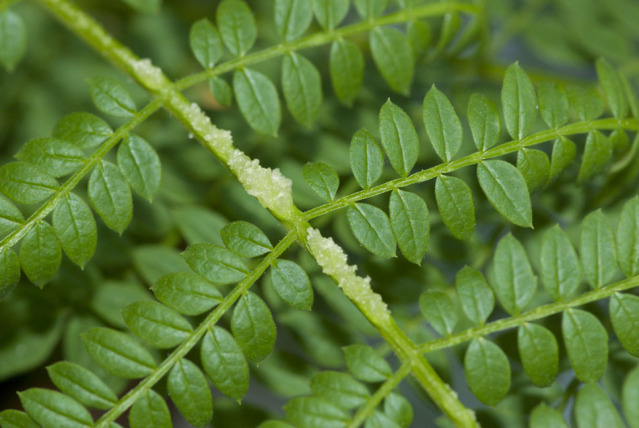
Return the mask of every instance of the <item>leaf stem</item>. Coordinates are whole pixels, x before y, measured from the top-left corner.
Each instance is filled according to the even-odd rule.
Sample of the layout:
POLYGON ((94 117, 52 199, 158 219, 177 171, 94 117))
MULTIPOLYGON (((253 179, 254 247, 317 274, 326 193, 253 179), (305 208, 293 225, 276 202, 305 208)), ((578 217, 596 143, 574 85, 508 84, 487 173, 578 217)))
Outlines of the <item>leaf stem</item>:
POLYGON ((585 122, 573 123, 557 129, 550 129, 533 134, 519 141, 512 141, 502 144, 484 152, 475 152, 459 159, 446 163, 442 163, 430 168, 418 172, 403 178, 395 179, 374 187, 356 192, 304 212, 304 219, 308 221, 312 219, 349 206, 356 202, 391 191, 395 189, 427 181, 437 177, 442 174, 450 173, 467 166, 475 165, 484 160, 493 158, 516 152, 523 147, 534 146, 559 137, 585 133, 595 130, 605 130, 624 129, 632 131, 639 131, 639 119, 623 119, 607 118, 585 122))
POLYGON ((493 333, 498 332, 517 327, 525 323, 541 319, 564 311, 568 309, 580 306, 609 297, 616 293, 634 288, 639 286, 639 276, 635 276, 615 283, 606 287, 588 292, 569 300, 556 302, 539 307, 524 313, 477 327, 466 330, 448 337, 434 340, 425 343, 418 347, 421 353, 427 353, 442 349, 451 347, 493 333))

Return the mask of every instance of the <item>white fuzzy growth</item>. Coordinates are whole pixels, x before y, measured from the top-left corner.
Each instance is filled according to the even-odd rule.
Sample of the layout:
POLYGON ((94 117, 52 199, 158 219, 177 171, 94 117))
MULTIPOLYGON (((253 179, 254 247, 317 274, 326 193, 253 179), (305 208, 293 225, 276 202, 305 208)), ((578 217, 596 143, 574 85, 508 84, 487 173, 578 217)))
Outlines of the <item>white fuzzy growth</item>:
POLYGON ((285 218, 289 218, 293 215, 294 207, 292 196, 292 184, 291 180, 281 174, 278 168, 273 170, 262 167, 257 159, 253 160, 247 156, 240 150, 235 149, 231 153, 228 162, 229 167, 237 177, 249 194, 257 198, 263 206, 269 209, 279 216, 285 218))
POLYGON ((165 78, 161 69, 153 65, 150 59, 147 58, 132 62, 132 66, 136 75, 145 85, 151 89, 158 90, 162 88, 169 83, 165 78))
POLYGON ((341 247, 334 242, 332 238, 324 238, 317 229, 307 228, 307 244, 311 253, 322 268, 323 272, 335 279, 339 286, 347 296, 358 304, 366 314, 372 317, 371 321, 375 323, 384 323, 390 320, 390 313, 386 304, 382 299, 380 295, 372 291, 369 277, 364 278, 356 275, 356 267, 348 264, 346 255, 341 247))
POLYGON ((186 118, 193 129, 196 135, 201 136, 204 140, 205 145, 213 152, 219 155, 226 157, 230 155, 233 150, 233 140, 230 131, 220 129, 211 123, 210 119, 201 109, 196 103, 192 103, 185 108, 186 118))

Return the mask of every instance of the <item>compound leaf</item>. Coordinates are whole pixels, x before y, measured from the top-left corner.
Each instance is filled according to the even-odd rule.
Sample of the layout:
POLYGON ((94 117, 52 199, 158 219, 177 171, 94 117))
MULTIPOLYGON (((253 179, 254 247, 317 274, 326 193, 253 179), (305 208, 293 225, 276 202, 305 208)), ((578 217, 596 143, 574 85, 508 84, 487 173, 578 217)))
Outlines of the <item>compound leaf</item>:
POLYGON ((531 203, 525 180, 519 170, 506 161, 498 160, 490 160, 478 164, 477 169, 478 180, 481 187, 493 207, 505 218, 516 225, 523 227, 532 227, 532 210, 531 203))
POLYGON ((458 272, 456 279, 456 284, 457 292, 463 311, 470 320, 477 325, 481 325, 485 322, 492 312, 494 307, 494 295, 482 273, 472 267, 466 266, 458 272))
POLYGON ((571 364, 578 379, 584 382, 596 382, 603 374, 606 366, 608 355, 608 336, 606 330, 595 316, 582 310, 572 309, 568 309, 563 313, 562 320, 562 330, 567 353, 571 364))
POLYGON ((211 309, 216 306, 222 301, 223 297, 214 285, 199 276, 189 272, 176 272, 164 276, 159 279, 152 288, 156 296, 161 302, 183 314, 192 316, 201 314, 211 309))
POLYGON ((370 46, 373 59, 378 69, 392 90, 407 95, 413 79, 414 71, 414 60, 411 46, 405 35, 395 28, 387 27, 376 27, 370 34, 370 46))
POLYGON ((458 151, 461 146, 462 138, 462 130, 461 123, 452 105, 446 96, 433 85, 424 98, 422 113, 426 131, 436 153, 443 161, 450 162, 458 151))
POLYGON ((505 354, 498 346, 491 342, 482 338, 480 339, 473 339, 466 352, 464 359, 464 367, 467 381, 472 392, 481 402, 490 406, 494 406, 500 402, 506 395, 509 389, 511 374, 509 362, 505 354))
POLYGON ((248 50, 252 47, 255 42, 257 35, 257 30, 253 14, 247 4, 241 0, 224 0, 217 6, 216 17, 217 28, 224 43, 230 52, 235 56, 244 56, 248 50))
POLYGON ((83 427, 89 427, 93 425, 93 421, 89 412, 79 403, 72 398, 59 392, 47 389, 39 388, 32 388, 18 394, 21 402, 28 414, 39 424, 47 428, 60 427, 78 428, 83 427))
POLYGON ((537 287, 537 279, 533 272, 529 261, 525 251, 521 243, 514 237, 510 233, 499 241, 495 252, 493 265, 495 281, 494 290, 499 301, 509 314, 515 315, 521 312, 530 301, 534 295, 537 287))
POLYGON ((505 124, 509 134, 515 140, 520 140, 527 136, 535 123, 537 111, 537 104, 535 92, 532 82, 528 76, 517 62, 507 68, 503 83, 501 95, 505 124))
POLYGON ((475 214, 471 191, 467 184, 462 180, 456 177, 440 175, 437 179, 435 187, 435 196, 441 218, 444 223, 454 237, 461 240, 467 239, 472 235, 475 225, 475 214))
MULTIPOLYGON (((468 119, 473 139, 478 150, 482 152, 488 149, 496 144, 499 138, 501 130, 501 123, 498 111, 494 103, 482 94, 472 94, 468 103, 468 119)), ((461 126, 458 132, 461 137, 461 126)))
POLYGON ((380 111, 379 118, 379 129, 381 138, 381 142, 395 171, 401 176, 407 176, 417 160, 419 149, 419 143, 417 134, 413 124, 410 118, 401 108, 394 104, 389 99, 383 106, 380 111))
POLYGON ((518 328, 518 347, 521 360, 525 371, 535 385, 541 387, 545 387, 551 385, 557 376, 559 361, 559 356, 558 345, 555 337, 551 331, 539 325, 529 323, 525 323, 518 328))
POLYGON ((19 252, 21 265, 24 272, 28 279, 35 285, 41 288, 55 276, 60 266, 62 254, 62 250, 58 239, 55 234, 54 229, 45 221, 38 221, 34 227, 28 232, 22 241, 19 252))
POLYGON ((102 160, 99 165, 95 167, 89 179, 88 188, 88 193, 91 204, 100 217, 109 228, 121 234, 129 223, 132 217, 133 208, 131 191, 127 182, 117 166, 107 161, 102 160))
POLYGON ((364 57, 359 47, 355 44, 347 40, 343 39, 333 42, 331 46, 329 63, 331 80, 335 93, 340 101, 347 106, 351 106, 361 87, 363 80, 364 66, 364 57))
POLYGON ((140 301, 132 304, 123 309, 122 314, 124 321, 131 331, 146 342, 155 347, 160 348, 170 348, 176 346, 188 338, 192 332, 192 328, 189 322, 186 320, 174 310, 157 302, 151 301, 140 301))
POLYGON ((617 270, 617 260, 615 246, 614 236, 608 220, 600 209, 586 216, 581 225, 580 238, 580 251, 585 279, 592 287, 596 289, 600 288, 613 278, 617 270))
POLYGON ((150 389, 133 404, 129 413, 129 423, 131 428, 143 428, 147 427, 168 428, 172 427, 170 412, 166 403, 162 396, 150 389))
POLYGON ((333 200, 339 186, 339 178, 335 170, 325 163, 319 162, 308 162, 303 168, 303 177, 306 182, 323 200, 328 202, 333 200))
POLYGON ((382 210, 372 205, 361 203, 350 206, 347 210, 347 217, 349 225, 356 238, 367 250, 380 257, 387 258, 395 256, 395 250, 396 244, 392 229, 388 218, 382 210))
POLYGON ((102 112, 108 115, 125 118, 134 116, 136 113, 136 105, 129 93, 116 79, 109 77, 96 77, 88 80, 89 88, 89 92, 96 107, 102 112))
POLYGON ((202 67, 207 68, 213 68, 215 64, 219 61, 223 54, 223 49, 219 34, 214 25, 206 18, 202 18, 194 23, 191 27, 189 37, 190 47, 195 57, 202 67))
POLYGON ((63 361, 54 364, 47 367, 47 371, 54 384, 63 392, 86 406, 104 410, 109 409, 115 405, 117 401, 117 397, 111 389, 95 374, 89 370, 77 364, 67 361, 63 361))
POLYGON ((136 135, 130 134, 120 145, 117 152, 117 162, 121 171, 133 189, 141 196, 151 201, 158 191, 160 187, 161 175, 161 169, 160 160, 157 154, 151 145, 144 139, 136 135))
POLYGON ((581 281, 581 266, 575 250, 566 233, 557 225, 548 230, 544 235, 541 248, 541 272, 540 272, 542 283, 547 293, 555 300, 560 300, 568 298, 574 293, 581 281))
POLYGON ((197 365, 186 359, 182 358, 176 362, 169 375, 167 381, 167 388, 172 400, 177 408, 191 426, 202 427, 209 423, 213 415, 213 404, 210 389, 207 381, 204 375, 197 365))
POLYGON ((58 187, 57 181, 39 168, 30 164, 23 162, 13 162, 0 166, 0 192, 5 196, 18 203, 25 204, 34 204, 40 202, 54 194, 58 187))
POLYGON ((281 113, 279 100, 277 91, 270 79, 260 72, 245 68, 234 73, 233 84, 235 95, 240 111, 250 125, 254 130, 263 134, 272 135, 276 135, 278 129, 281 121, 281 113))
POLYGON ((231 330, 240 347, 248 359, 254 362, 258 363, 268 356, 271 352, 274 346, 276 338, 276 327, 269 309, 262 299, 252 292, 247 291, 236 304, 231 320, 231 330))
POLYGON ((270 271, 272 284, 277 294, 288 304, 294 308, 304 310, 310 310, 313 303, 313 292, 309 278, 304 269, 294 262, 286 260, 278 260, 273 263, 270 271))
POLYGON ((73 193, 69 193, 61 199, 54 210, 52 221, 53 228, 65 252, 71 261, 82 267, 90 260, 95 251, 97 243, 97 229, 95 221, 90 209, 83 199, 73 193))
POLYGON ((383 171, 384 161, 382 151, 378 143, 372 134, 363 128, 356 132, 352 139, 350 147, 350 160, 353 173, 360 186, 365 189, 371 187, 379 178, 383 171))
POLYGON ((293 53, 284 57, 282 68, 282 88, 283 94, 290 112, 299 123, 310 128, 318 116, 322 102, 322 98, 321 77, 319 72, 312 62, 301 55, 293 53))
POLYGON ((196 244, 187 248, 183 255, 187 263, 194 271, 215 284, 221 285, 234 283, 243 279, 250 272, 241 258, 234 253, 222 247, 212 244, 196 244))
POLYGON ((230 398, 239 401, 246 393, 248 389, 249 379, 249 375, 248 366, 241 349, 231 334, 220 327, 214 326, 205 335, 202 342, 201 351, 202 364, 205 372, 219 390, 224 394, 230 398))

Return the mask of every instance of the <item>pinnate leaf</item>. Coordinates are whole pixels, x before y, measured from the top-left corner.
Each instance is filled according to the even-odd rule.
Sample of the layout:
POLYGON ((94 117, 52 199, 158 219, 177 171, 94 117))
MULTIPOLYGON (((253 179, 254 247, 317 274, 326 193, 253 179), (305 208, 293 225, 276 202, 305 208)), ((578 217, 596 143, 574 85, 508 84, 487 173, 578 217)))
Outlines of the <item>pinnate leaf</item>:
POLYGON ((345 17, 349 8, 349 2, 341 0, 312 0, 315 15, 322 28, 326 30, 331 30, 338 26, 345 17))
POLYGON ((559 354, 557 341, 553 333, 544 327, 535 324, 527 323, 520 326, 518 330, 518 347, 521 360, 525 371, 535 385, 541 387, 545 387, 551 385, 557 376, 559 361, 559 354))
POLYGON ((414 71, 414 60, 411 46, 405 35, 395 28, 385 27, 376 27, 370 34, 370 43, 372 56, 375 63, 380 72, 392 90, 407 95, 413 79, 414 71))
POLYGON ((335 93, 340 101, 347 106, 351 106, 361 87, 363 81, 364 65, 364 57, 359 47, 355 44, 347 40, 336 40, 331 46, 329 63, 331 80, 335 93))
POLYGON ((39 168, 30 164, 22 162, 13 162, 0 166, 0 193, 12 200, 18 203, 25 204, 34 204, 40 202, 54 194, 58 187, 57 181, 39 168))
POLYGON ((132 304, 123 309, 122 314, 125 322, 132 332, 149 344, 158 348, 170 348, 176 346, 188 338, 192 332, 192 328, 189 322, 187 321, 174 310, 157 302, 151 301, 140 301, 132 304))
POLYGON ((96 363, 108 372, 116 376, 128 379, 142 378, 151 374, 155 368, 156 364, 151 354, 137 341, 124 333, 107 328, 97 327, 86 332, 82 336, 86 349, 96 363))
POLYGON ((568 309, 562 314, 562 331, 568 357, 578 379, 584 382, 596 382, 603 374, 607 363, 608 353, 608 336, 606 330, 595 316, 582 310, 568 309))
MULTIPOLYGON (((468 119, 473 139, 478 150, 482 152, 488 149, 496 144, 499 138, 501 129, 501 123, 497 109, 494 103, 482 94, 472 94, 468 103, 468 119)), ((461 136, 461 125, 456 131, 461 136)), ((454 126, 460 123, 458 119, 454 126)), ((461 140, 458 144, 461 144, 461 140)))
POLYGON ((630 277, 635 276, 639 274, 639 197, 635 197, 624 205, 619 221, 617 231, 617 250, 620 267, 625 276, 630 277))
POLYGON ((303 175, 304 179, 307 183, 323 200, 328 202, 333 200, 339 186, 339 178, 334 169, 324 163, 318 162, 308 162, 303 168, 303 175))
POLYGON ((194 271, 215 284, 223 285, 237 282, 244 278, 249 271, 241 258, 234 253, 222 247, 211 244, 195 244, 186 249, 183 255, 188 264, 194 271))
POLYGON ((256 226, 250 223, 243 221, 237 221, 228 224, 221 229, 220 234, 225 246, 230 250, 242 257, 252 258, 270 252, 273 247, 266 235, 256 226))
POLYGON ((237 102, 240 110, 249 124, 254 130, 263 134, 272 135, 276 134, 281 122, 281 113, 279 100, 277 91, 271 81, 263 74, 259 72, 245 68, 246 69, 236 71, 233 80, 233 86, 237 102))
POLYGON ((309 428, 342 428, 346 426, 350 419, 350 415, 347 411, 332 403, 324 399, 316 397, 296 397, 289 401, 284 407, 287 419, 296 426, 301 426, 309 428))
POLYGON ((355 378, 365 382, 380 382, 385 380, 392 375, 392 371, 389 365, 374 349, 369 346, 356 344, 344 347, 345 358, 348 369, 355 378))
POLYGON ((442 336, 446 336, 452 333, 457 322, 457 313, 455 305, 451 299, 446 293, 439 291, 430 291, 424 293, 420 296, 419 303, 420 309, 425 318, 437 332, 442 336))
POLYGON ((275 0, 274 9, 274 19, 276 28, 283 41, 291 42, 301 37, 311 23, 313 16, 313 11, 311 2, 304 0, 275 0))
POLYGON ((557 128, 568 122, 570 115, 568 98, 564 87, 555 82, 541 82, 537 89, 539 105, 539 109, 542 117, 546 124, 551 128, 557 128))
POLYGON ((357 240, 368 250, 379 257, 388 258, 395 256, 395 250, 396 244, 392 229, 388 218, 382 210, 372 205, 362 203, 355 204, 347 209, 347 217, 349 225, 357 240))
POLYGON ((262 299, 252 292, 247 291, 236 304, 231 320, 231 330, 240 347, 248 359, 254 362, 260 362, 269 355, 274 346, 276 338, 276 327, 269 309, 262 299))
POLYGON ((130 134, 119 146, 117 154, 117 159, 118 165, 122 173, 133 189, 139 194, 150 201, 157 193, 160 187, 161 175, 161 169, 160 160, 157 154, 153 148, 147 141, 136 135, 130 134))
POLYGON ((456 177, 442 175, 437 178, 435 189, 436 200, 441 218, 444 223, 454 237, 458 239, 463 240, 470 238, 474 230, 475 224, 475 214, 471 191, 467 184, 462 180, 456 177))
POLYGON ((532 82, 528 76, 517 62, 507 68, 505 75, 501 94, 505 124, 507 129, 513 140, 520 140, 528 135, 535 123, 537 111, 537 104, 535 92, 532 82))
POLYGON ((309 278, 305 271, 297 264, 291 261, 285 260, 278 260, 273 263, 270 271, 272 284, 277 294, 288 304, 294 308, 304 310, 310 310, 313 303, 313 292, 309 278))
POLYGON ((89 179, 88 188, 89 199, 93 207, 100 217, 109 228, 121 234, 130 222, 133 208, 131 191, 127 182, 117 166, 107 161, 102 160, 99 165, 95 167, 89 179))
POLYGON ((224 394, 230 398, 239 401, 246 393, 248 389, 249 379, 249 375, 248 366, 241 349, 231 334, 222 328, 215 326, 205 334, 202 342, 201 353, 201 357, 204 370, 217 388, 224 394))
POLYGON ((198 62, 205 68, 212 68, 219 60, 223 54, 223 49, 219 34, 214 25, 206 18, 202 18, 194 23, 191 27, 189 36, 190 46, 193 53, 198 62))
POLYGON ((27 29, 21 17, 10 10, 2 10, 0 13, 0 62, 8 71, 12 71, 23 56, 26 50, 27 44, 27 29))
POLYGON ((82 267, 90 260, 95 251, 97 243, 97 229, 95 221, 89 207, 80 197, 73 193, 69 193, 61 199, 54 210, 52 221, 53 228, 65 252, 71 261, 82 267))
POLYGON ((569 297, 576 291, 581 279, 581 266, 575 250, 566 233, 557 225, 550 229, 545 233, 542 241, 541 254, 541 276, 542 284, 549 295, 555 300, 561 300, 569 297))
POLYGON ((133 405, 129 413, 129 423, 131 428, 143 428, 147 427, 168 428, 172 427, 170 412, 166 403, 162 396, 150 389, 137 400, 133 405))
POLYGON ((412 262, 419 265, 426 252, 429 238, 430 230, 429 212, 425 202, 421 197, 413 193, 401 190, 394 190, 391 194, 389 207, 390 221, 393 231, 402 252, 407 259, 412 262))
POLYGON ((315 396, 322 398, 342 408, 347 410, 359 407, 365 404, 370 396, 370 392, 363 384, 356 380, 350 375, 346 373, 331 371, 324 371, 314 376, 310 383, 311 390, 315 396))
POLYGON ((152 288, 158 300, 185 315, 198 315, 209 310, 217 305, 221 302, 223 297, 213 284, 190 272, 176 272, 161 277, 152 288))
POLYGON ((463 311, 470 320, 477 325, 481 325, 485 322, 492 312, 494 307, 494 295, 483 275, 475 269, 466 265, 458 273, 456 277, 456 282, 457 292, 463 311))
POLYGON ((321 77, 319 72, 312 62, 298 54, 292 53, 284 58, 282 68, 282 88, 283 94, 290 112, 299 123, 310 128, 318 116, 322 102, 322 98, 321 77))
POLYGON ((614 236, 607 217, 599 210, 586 216, 581 225, 580 240, 580 251, 585 279, 593 288, 597 289, 602 287, 612 279, 617 270, 617 261, 615 247, 614 236))
POLYGON ((639 297, 629 294, 624 294, 616 293, 610 299, 610 309, 609 307, 610 316, 614 330, 624 348, 631 354, 635 356, 639 356, 639 297))
POLYGON ((135 115, 136 111, 136 107, 135 103, 128 92, 116 79, 109 77, 96 77, 89 80, 89 92, 96 107, 105 114, 117 117, 131 117, 135 115))
POLYGON ((516 225, 523 227, 532 227, 532 210, 531 203, 525 180, 521 173, 513 166, 506 161, 498 160, 490 160, 478 164, 477 171, 479 183, 492 206, 505 218, 516 225))
POLYGON ((26 162, 38 167, 53 177, 58 177, 67 175, 75 171, 83 164, 85 157, 83 151, 77 146, 69 142, 53 138, 40 138, 28 141, 25 145, 24 144, 15 156, 18 160, 26 162))
POLYGON ((90 149, 99 145, 113 134, 113 132, 109 125, 100 117, 84 112, 76 112, 65 116, 57 123, 53 131, 53 137, 67 141, 83 149, 90 149))
POLYGON ((37 423, 46 428, 63 427, 75 428, 82 427, 88 427, 93 425, 93 421, 88 411, 79 403, 72 398, 56 391, 40 388, 32 388, 23 392, 19 393, 20 401, 27 412, 37 423))
POLYGON ((423 119, 428 136, 438 156, 445 162, 450 162, 458 151, 461 146, 462 138, 462 130, 461 123, 452 105, 446 96, 434 86, 426 94, 423 104, 423 119))
POLYGON ((611 401, 609 396, 600 386, 595 383, 588 383, 579 390, 575 401, 574 410, 575 420, 579 428, 597 428, 601 427, 616 428, 624 428, 625 425, 618 412, 615 406, 611 401))
POLYGON ((216 17, 217 28, 224 43, 230 52, 235 56, 243 56, 254 45, 257 35, 257 30, 254 17, 248 5, 243 0, 224 0, 217 6, 216 17))
POLYGON ((382 173, 384 164, 383 153, 378 143, 372 134, 363 128, 355 133, 352 139, 350 149, 350 160, 353 173, 357 181, 363 189, 369 188, 378 180, 382 173))
POLYGON ((410 117, 398 106, 388 100, 380 110, 379 119, 379 127, 382 144, 395 171, 403 177, 407 176, 417 160, 419 149, 419 143, 416 131, 410 117))
POLYGON ((167 384, 167 388, 172 400, 180 412, 191 426, 202 427, 209 423, 213 415, 213 404, 210 389, 207 381, 204 375, 197 365, 183 358, 176 362, 168 377, 167 384))
POLYGON ((45 221, 38 221, 34 227, 28 232, 24 238, 20 247, 20 262, 23 270, 28 279, 35 285, 41 288, 55 276, 61 263, 62 251, 59 240, 56 236, 53 228, 45 221))
POLYGON ((498 346, 491 342, 482 338, 480 339, 473 339, 466 352, 464 359, 464 366, 466 378, 470 388, 474 395, 482 402, 490 406, 494 406, 500 402, 506 395, 509 389, 511 375, 509 362, 505 354, 498 346))
POLYGON ((499 241, 495 253, 493 266, 495 279, 494 290, 500 302, 507 312, 512 315, 516 315, 522 311, 530 301, 535 293, 537 285, 537 279, 533 272, 529 261, 525 251, 521 243, 514 237, 510 233, 499 241))
POLYGON ((111 389, 95 374, 89 370, 72 362, 62 361, 47 367, 48 373, 54 384, 63 392, 86 406, 104 410, 109 409, 117 402, 117 397, 111 389))

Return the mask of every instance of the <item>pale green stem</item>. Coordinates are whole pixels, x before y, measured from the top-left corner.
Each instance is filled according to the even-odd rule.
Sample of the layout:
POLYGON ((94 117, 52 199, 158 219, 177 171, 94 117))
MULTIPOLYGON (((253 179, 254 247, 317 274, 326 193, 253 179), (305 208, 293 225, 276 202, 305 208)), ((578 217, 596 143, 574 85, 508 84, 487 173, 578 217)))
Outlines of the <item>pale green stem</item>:
POLYGON ((608 118, 585 122, 574 123, 557 129, 550 129, 533 134, 519 141, 511 141, 483 152, 475 152, 462 158, 447 163, 443 163, 403 178, 395 179, 374 187, 357 192, 304 212, 304 220, 309 220, 336 210, 345 208, 361 200, 366 199, 403 187, 427 181, 444 174, 450 173, 465 167, 477 164, 484 160, 493 158, 516 152, 522 148, 537 145, 555 139, 559 137, 585 133, 596 130, 604 130, 623 129, 633 131, 639 131, 639 119, 621 119, 608 118))
POLYGON ((419 348, 420 353, 426 353, 454 346, 493 333, 517 327, 523 324, 545 318, 552 315, 560 313, 568 309, 580 306, 607 298, 618 292, 631 289, 639 286, 639 276, 635 276, 615 283, 600 289, 593 290, 569 300, 556 302, 542 306, 521 314, 470 329, 464 331, 445 338, 433 340, 423 344, 419 348))
POLYGON ((264 272, 295 240, 295 235, 289 232, 273 249, 251 272, 247 277, 238 284, 192 333, 190 337, 183 342, 159 365, 155 368, 154 372, 139 383, 125 395, 119 399, 116 405, 107 412, 94 425, 99 428, 106 428, 139 399, 148 390, 167 374, 176 362, 182 358, 196 346, 207 331, 216 324, 219 320, 231 307, 254 283, 264 272))

